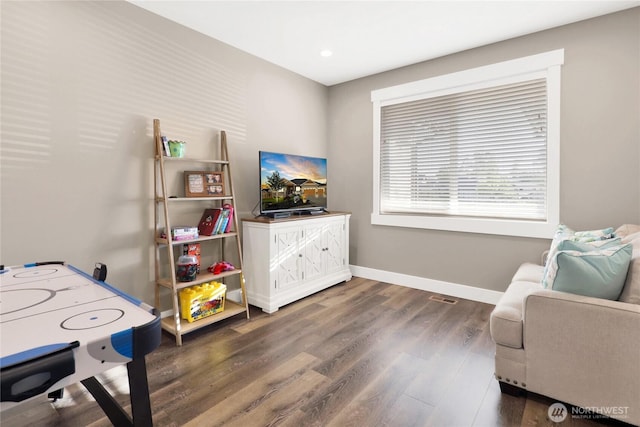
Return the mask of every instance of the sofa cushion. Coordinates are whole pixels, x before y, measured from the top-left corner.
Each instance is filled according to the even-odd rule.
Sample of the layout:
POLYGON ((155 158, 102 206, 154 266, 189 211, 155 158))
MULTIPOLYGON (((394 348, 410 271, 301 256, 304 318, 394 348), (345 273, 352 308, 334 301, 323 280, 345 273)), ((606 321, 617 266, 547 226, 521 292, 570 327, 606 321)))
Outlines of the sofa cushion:
POLYGON ((639 232, 640 232, 640 225, 632 224, 624 224, 619 227, 619 228, 615 230, 615 234, 623 238, 639 232))
POLYGON ((523 263, 518 269, 512 278, 511 282, 521 281, 536 282, 540 282, 543 272, 543 267, 537 264, 529 263, 523 263))
POLYGON ((542 288, 540 282, 543 270, 543 266, 525 263, 518 270, 514 276, 513 280, 499 301, 492 313, 490 319, 490 330, 493 341, 497 344, 515 348, 522 348, 523 342, 522 336, 523 324, 523 303, 525 296, 534 291, 542 288))
POLYGON ((632 256, 623 290, 619 298, 620 301, 635 304, 640 304, 640 225, 632 225, 626 224, 616 229, 616 234, 622 238, 622 242, 631 244, 633 248, 632 256))
POLYGON ((558 250, 549 262, 545 272, 544 280, 546 287, 554 290, 587 296, 612 300, 618 300, 624 286, 631 257, 633 247, 629 244, 615 246, 589 249, 588 245, 584 247, 574 245, 575 250, 558 250))

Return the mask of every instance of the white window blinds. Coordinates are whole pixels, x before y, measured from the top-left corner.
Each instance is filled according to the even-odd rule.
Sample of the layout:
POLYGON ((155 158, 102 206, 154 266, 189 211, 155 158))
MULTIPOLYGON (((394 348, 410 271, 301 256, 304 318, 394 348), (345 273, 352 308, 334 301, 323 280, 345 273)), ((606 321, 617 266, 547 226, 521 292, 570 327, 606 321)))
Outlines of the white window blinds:
POLYGON ((492 218, 509 218, 546 221, 547 153, 547 82, 545 77, 514 83, 383 106, 380 111, 380 214, 415 213, 492 218))
POLYGON ((542 238, 551 238, 559 223, 560 177, 560 131, 561 67, 564 61, 564 51, 560 49, 373 90, 371 96, 373 111, 373 189, 371 223, 378 225, 542 238))

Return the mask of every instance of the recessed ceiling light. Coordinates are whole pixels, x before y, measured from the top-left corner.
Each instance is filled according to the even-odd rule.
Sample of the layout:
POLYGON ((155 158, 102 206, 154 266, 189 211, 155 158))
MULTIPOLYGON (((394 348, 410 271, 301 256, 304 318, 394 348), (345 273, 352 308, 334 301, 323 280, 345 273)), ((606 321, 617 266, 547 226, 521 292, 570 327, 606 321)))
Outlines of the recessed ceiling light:
POLYGON ((328 49, 325 49, 321 51, 320 54, 322 57, 329 57, 333 55, 333 53, 332 51, 328 49))

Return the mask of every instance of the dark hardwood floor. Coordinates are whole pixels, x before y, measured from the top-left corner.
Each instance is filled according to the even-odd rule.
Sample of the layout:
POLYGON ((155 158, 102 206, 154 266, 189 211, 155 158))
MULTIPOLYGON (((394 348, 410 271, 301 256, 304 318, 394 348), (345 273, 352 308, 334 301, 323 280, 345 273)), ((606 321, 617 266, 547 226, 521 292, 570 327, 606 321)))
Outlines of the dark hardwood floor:
MULTIPOLYGON (((547 410, 554 401, 540 396, 516 397, 501 394, 493 375, 494 345, 490 339, 488 321, 493 305, 459 299, 453 304, 433 300, 429 292, 357 278, 282 308, 271 316, 251 307, 251 321, 240 315, 187 335, 182 347, 176 347, 173 336, 163 332, 162 345, 146 358, 154 422, 156 426, 433 426, 556 426, 547 417, 547 410)), ((1 426, 110 426, 109 421, 81 384, 66 388, 64 397, 53 404, 42 398, 3 412, 1 426)), ((125 367, 111 369, 99 378, 122 405, 129 401, 125 367)), ((599 426, 593 420, 567 418, 563 426, 599 426)))

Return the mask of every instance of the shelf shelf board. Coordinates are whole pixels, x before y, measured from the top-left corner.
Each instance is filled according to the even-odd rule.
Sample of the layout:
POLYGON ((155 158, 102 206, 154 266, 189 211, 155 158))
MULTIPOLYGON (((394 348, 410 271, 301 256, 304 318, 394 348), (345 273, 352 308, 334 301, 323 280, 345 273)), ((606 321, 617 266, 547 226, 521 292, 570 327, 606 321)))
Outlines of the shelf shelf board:
MULTIPOLYGON (((236 315, 242 313, 246 312, 245 307, 227 299, 225 302, 225 309, 221 312, 208 317, 203 318, 190 323, 187 320, 181 319, 179 327, 180 329, 180 334, 183 335, 193 331, 220 321, 236 315)), ((178 334, 175 327, 173 315, 163 318, 161 321, 162 328, 174 335, 178 334)))
POLYGON ((166 288, 179 290, 200 284, 218 280, 224 278, 242 274, 242 269, 233 269, 235 270, 226 271, 219 274, 214 274, 206 272, 202 272, 196 276, 196 280, 188 282, 176 282, 174 289, 172 280, 169 278, 163 278, 158 280, 157 284, 166 288))
MULTIPOLYGON (((171 244, 174 245, 194 243, 202 242, 211 240, 227 238, 236 236, 238 232, 227 232, 229 233, 224 233, 208 236, 199 236, 198 238, 185 240, 171 241, 171 244)), ((170 242, 165 238, 156 238, 156 243, 162 245, 166 245, 170 242)))
MULTIPOLYGON (((184 202, 205 201, 217 201, 234 200, 234 197, 231 195, 224 195, 222 196, 200 197, 168 197, 166 200, 169 202, 184 202)), ((160 196, 156 197, 156 202, 160 203, 164 202, 164 198, 160 196)))
MULTIPOLYGON (((186 157, 175 157, 163 156, 164 162, 178 162, 205 163, 209 164, 228 165, 229 161, 224 160, 206 159, 186 157)), ((156 160, 159 160, 161 156, 156 155, 156 160)))

